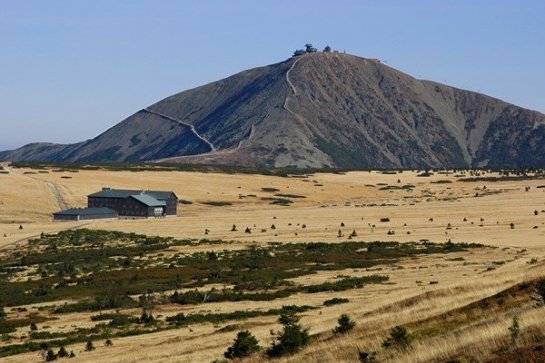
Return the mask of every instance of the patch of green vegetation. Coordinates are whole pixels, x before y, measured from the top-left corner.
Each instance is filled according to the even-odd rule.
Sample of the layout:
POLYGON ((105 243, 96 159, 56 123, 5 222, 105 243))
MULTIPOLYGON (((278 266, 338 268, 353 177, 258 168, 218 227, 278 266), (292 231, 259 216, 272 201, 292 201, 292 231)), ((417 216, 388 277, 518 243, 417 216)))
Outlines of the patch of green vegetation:
POLYGON ((232 202, 222 201, 202 201, 201 204, 213 206, 230 206, 234 204, 232 202))
POLYGON ((138 302, 128 296, 141 295, 183 288, 198 288, 214 283, 233 285, 234 289, 223 291, 214 291, 205 298, 201 292, 188 291, 180 299, 179 303, 201 303, 205 301, 269 300, 287 296, 294 293, 356 288, 366 281, 355 278, 309 286, 294 286, 288 279, 315 273, 321 270, 342 270, 352 268, 367 268, 378 265, 396 263, 399 259, 433 253, 445 253, 461 251, 481 245, 420 243, 370 242, 277 244, 232 251, 202 252, 185 255, 166 253, 172 246, 203 244, 214 244, 222 242, 205 240, 197 241, 145 236, 131 233, 80 229, 60 232, 54 235, 43 234, 40 238, 31 240, 27 247, 18 250, 0 260, 0 305, 13 306, 60 300, 76 300, 78 302, 57 307, 56 312, 96 311, 138 306, 138 302), (29 274, 30 279, 14 281, 10 278, 25 271, 29 274))
POLYGON ((295 199, 300 198, 305 198, 307 197, 303 195, 291 194, 278 193, 274 195, 278 197, 289 198, 295 199))
POLYGON ((306 305, 302 306, 292 305, 286 305, 279 309, 270 309, 265 311, 259 310, 253 310, 237 311, 226 313, 198 313, 185 315, 183 312, 166 318, 166 321, 172 324, 181 325, 185 326, 186 325, 202 323, 211 323, 216 324, 231 320, 240 321, 262 316, 272 316, 286 314, 288 313, 293 314, 304 312, 316 308, 306 305))
POLYGON ((181 304, 198 304, 208 302, 243 301, 269 301, 290 296, 297 293, 315 293, 327 291, 342 291, 352 289, 361 288, 366 284, 375 284, 384 282, 388 280, 388 276, 374 275, 361 277, 348 277, 335 281, 312 285, 285 288, 270 292, 264 292, 246 293, 240 290, 232 289, 226 289, 219 291, 215 290, 204 292, 196 290, 182 293, 175 292, 170 299, 171 302, 181 304))
POLYGON ((293 201, 289 199, 284 198, 280 198, 264 197, 260 199, 266 201, 270 201, 270 203, 268 204, 274 205, 278 205, 287 206, 293 203, 293 201))
POLYGON ((6 334, 14 332, 17 328, 25 326, 29 326, 33 324, 41 323, 50 320, 42 316, 35 314, 30 314, 27 318, 9 319, 0 318, 0 334, 6 334))
MULTIPOLYGON (((294 284, 291 279, 324 271, 338 271, 392 264, 404 258, 412 258, 428 254, 457 252, 483 246, 474 244, 415 242, 404 243, 390 242, 290 243, 271 243, 261 247, 252 247, 240 250, 209 251, 184 254, 173 252, 175 246, 228 243, 216 240, 187 240, 109 231, 79 229, 65 231, 55 234, 43 234, 20 249, 12 251, 0 258, 0 306, 15 306, 35 303, 52 302, 45 310, 52 310, 57 314, 81 311, 97 311, 141 307, 144 311, 141 317, 117 313, 94 314, 90 320, 98 322, 95 327, 66 332, 50 333, 41 329, 32 331, 30 337, 34 339, 47 340, 47 349, 90 341, 150 333, 179 326, 206 322, 215 324, 230 320, 237 320, 266 315, 291 315, 311 308, 307 306, 257 311, 247 311, 219 314, 202 313, 170 317, 165 322, 145 312, 147 307, 174 302, 181 304, 200 304, 218 301, 240 301, 245 300, 268 301, 293 295, 354 289, 373 283, 383 283, 389 277, 376 275, 357 277, 345 277, 312 285, 294 284), (227 289, 199 289, 211 284, 221 284, 235 287, 227 289), (164 292, 183 288, 185 292, 167 296, 164 292), (53 303, 60 300, 75 300, 76 302, 58 306, 53 303), (25 273, 29 279, 17 278, 25 273)), ((29 351, 44 350, 43 344, 31 341, 0 347, 0 357, 29 351)), ((13 320, 4 319, 6 335, 14 330, 13 320)), ((339 298, 325 301, 326 306, 349 301, 339 298)), ((15 324, 19 326, 29 325, 33 322, 29 318, 15 324)))
POLYGON ((331 306, 341 304, 350 302, 349 301, 349 299, 345 298, 334 298, 326 300, 323 303, 324 306, 331 306))

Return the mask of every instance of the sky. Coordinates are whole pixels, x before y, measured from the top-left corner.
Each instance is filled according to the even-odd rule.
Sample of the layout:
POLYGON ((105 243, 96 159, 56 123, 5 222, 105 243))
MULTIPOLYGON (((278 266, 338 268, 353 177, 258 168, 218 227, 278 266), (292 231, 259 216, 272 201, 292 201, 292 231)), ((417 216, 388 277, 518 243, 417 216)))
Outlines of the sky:
POLYGON ((172 94, 223 78, 243 70, 283 61, 309 41, 320 49, 327 46, 358 56, 381 59, 391 66, 414 76, 484 93, 527 108, 545 112, 545 32, 543 26, 545 1, 539 0, 280 0, 47 0, 0 0, 0 151, 39 141, 70 143, 92 138, 139 110, 172 94))

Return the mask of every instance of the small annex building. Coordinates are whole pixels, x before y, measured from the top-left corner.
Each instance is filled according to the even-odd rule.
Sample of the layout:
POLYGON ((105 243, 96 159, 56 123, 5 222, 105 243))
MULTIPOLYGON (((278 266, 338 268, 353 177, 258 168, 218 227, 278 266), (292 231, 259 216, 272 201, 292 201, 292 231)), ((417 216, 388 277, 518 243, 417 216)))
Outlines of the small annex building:
POLYGON ((88 208, 99 208, 103 207, 112 209, 116 211, 120 217, 135 218, 142 218, 176 216, 178 198, 175 193, 168 191, 129 190, 114 189, 105 186, 101 191, 88 195, 88 208))
POLYGON ((97 208, 80 208, 70 209, 54 213, 53 214, 53 220, 60 221, 78 221, 85 220, 108 219, 118 219, 118 212, 110 208, 102 207, 97 208))

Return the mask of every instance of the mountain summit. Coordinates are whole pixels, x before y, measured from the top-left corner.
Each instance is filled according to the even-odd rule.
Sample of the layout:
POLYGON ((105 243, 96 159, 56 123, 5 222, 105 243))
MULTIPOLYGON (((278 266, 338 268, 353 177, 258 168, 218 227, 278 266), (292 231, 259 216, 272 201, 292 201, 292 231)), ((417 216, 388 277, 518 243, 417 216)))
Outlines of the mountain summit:
POLYGON ((484 95, 414 78, 374 60, 333 52, 314 52, 300 55, 276 64, 244 71, 219 81, 173 95, 139 111, 95 138, 84 142, 68 145, 37 143, 0 153, 0 160, 66 162, 100 162, 151 161, 229 164, 233 165, 362 168, 409 168, 481 166, 496 167, 545 166, 545 115, 519 107, 484 95))

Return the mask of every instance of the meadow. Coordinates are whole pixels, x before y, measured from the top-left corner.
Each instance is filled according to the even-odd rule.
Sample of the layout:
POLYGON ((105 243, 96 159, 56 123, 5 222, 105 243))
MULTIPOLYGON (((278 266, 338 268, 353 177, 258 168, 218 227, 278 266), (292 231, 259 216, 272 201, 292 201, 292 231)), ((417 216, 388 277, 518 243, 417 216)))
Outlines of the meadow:
POLYGON ((45 361, 48 349, 56 354, 61 347, 76 355, 70 361, 134 362, 148 360, 163 362, 220 362, 239 331, 249 330, 263 348, 241 360, 249 362, 270 362, 267 350, 277 342, 286 319, 308 330, 308 343, 293 353, 274 358, 279 362, 370 361, 395 362, 539 361, 545 338, 545 311, 541 285, 545 278, 545 177, 536 172, 506 173, 478 170, 448 171, 369 171, 260 174, 254 171, 142 169, 62 168, 57 166, 5 167, 0 176, 0 303, 6 316, 0 318, 0 361, 15 362, 45 361), (51 213, 66 207, 85 207, 87 195, 105 186, 130 189, 172 190, 180 197, 177 218, 68 222, 51 222, 51 213), (406 329, 410 344, 385 344, 396 325, 406 329), (356 325, 342 334, 336 329, 341 314, 347 314, 356 325), (517 333, 512 335, 515 316, 517 333))

